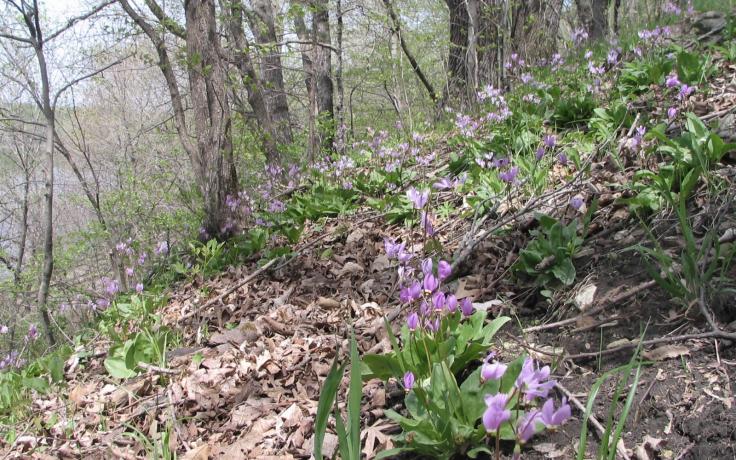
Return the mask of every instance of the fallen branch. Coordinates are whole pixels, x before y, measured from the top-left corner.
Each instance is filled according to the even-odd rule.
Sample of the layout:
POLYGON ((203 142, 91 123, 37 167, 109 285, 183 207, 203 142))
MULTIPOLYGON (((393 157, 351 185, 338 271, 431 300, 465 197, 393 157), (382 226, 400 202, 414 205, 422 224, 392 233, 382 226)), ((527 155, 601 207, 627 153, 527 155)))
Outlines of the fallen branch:
POLYGON ((533 332, 550 329, 575 323, 581 319, 592 315, 598 313, 613 304, 616 304, 633 296, 644 290, 648 289, 656 285, 656 281, 652 280, 640 284, 620 294, 607 299, 605 297, 598 306, 592 309, 585 311, 578 315, 572 318, 542 325, 526 328, 522 331, 525 333, 533 332))
MULTIPOLYGON (((554 386, 563 393, 572 404, 584 414, 587 412, 585 406, 568 390, 557 381, 554 386)), ((588 417, 587 421, 595 428, 601 438, 604 438, 605 429, 592 413, 588 417)), ((625 460, 631 460, 627 453, 622 439, 620 439, 616 446, 618 454, 625 460)))
MULTIPOLYGON (((736 333, 731 333, 720 331, 709 332, 696 334, 691 334, 653 339, 641 342, 642 347, 664 343, 698 339, 713 338, 721 338, 736 341, 736 333)), ((626 344, 609 349, 603 350, 599 352, 590 352, 571 355, 566 356, 567 359, 575 360, 576 359, 596 358, 600 356, 616 353, 628 349, 635 348, 640 344, 637 339, 626 344)))
POLYGON ((179 375, 180 371, 160 367, 156 366, 143 362, 138 362, 137 366, 148 371, 161 374, 174 375, 179 375))

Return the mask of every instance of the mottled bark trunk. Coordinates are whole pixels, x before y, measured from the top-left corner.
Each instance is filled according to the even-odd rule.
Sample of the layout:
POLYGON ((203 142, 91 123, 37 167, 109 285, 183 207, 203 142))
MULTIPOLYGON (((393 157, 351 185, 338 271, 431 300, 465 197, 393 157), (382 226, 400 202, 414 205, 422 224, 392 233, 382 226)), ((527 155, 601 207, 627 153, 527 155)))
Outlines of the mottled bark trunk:
POLYGON ((556 39, 559 26, 559 15, 562 5, 562 0, 545 1, 541 0, 521 1, 514 14, 514 21, 511 38, 513 51, 524 57, 527 63, 532 65, 550 58, 557 48, 556 39))
POLYGON ((262 51, 261 62, 261 71, 262 79, 265 83, 264 87, 266 100, 274 125, 274 133, 279 144, 290 144, 293 140, 288 102, 285 90, 280 50, 277 44, 277 36, 271 0, 252 0, 253 11, 247 16, 255 38, 262 51))
POLYGON ((343 17, 342 0, 337 0, 337 8, 336 12, 337 20, 337 62, 335 78, 337 89, 337 95, 336 114, 337 120, 335 148, 338 153, 343 154, 346 148, 346 134, 344 98, 343 69, 343 32, 344 28, 343 17))
POLYGON ((313 11, 312 31, 313 35, 313 64, 316 72, 316 96, 319 115, 318 122, 320 137, 320 143, 324 149, 331 151, 334 137, 334 109, 331 49, 331 36, 329 18, 329 5, 328 0, 314 0, 312 5, 313 11))
POLYGON ((250 46, 245 36, 242 24, 243 16, 242 4, 238 2, 231 2, 222 5, 225 18, 227 31, 233 60, 240 74, 240 79, 245 86, 248 102, 252 109, 258 125, 263 132, 262 143, 268 161, 277 164, 280 160, 277 145, 278 137, 275 133, 271 112, 268 107, 262 82, 256 71, 250 55, 250 46))
MULTIPOLYGON (((46 120, 44 154, 45 158, 44 173, 44 214, 42 222, 44 235, 43 244, 43 258, 40 282, 37 297, 37 302, 40 315, 45 328, 46 335, 50 345, 55 345, 55 340, 48 311, 48 299, 53 268, 53 205, 54 183, 54 145, 55 121, 53 111, 49 110, 45 115, 46 120)), ((46 74, 44 62, 42 73, 46 74)))
POLYGON ((477 37, 478 85, 482 87, 488 84, 492 84, 496 86, 501 86, 501 81, 505 39, 504 32, 503 0, 480 0, 478 16, 477 37))
POLYGON ((599 40, 605 38, 608 34, 608 22, 609 0, 592 0, 592 23, 589 35, 592 40, 599 40))
POLYGON ((608 26, 608 10, 609 0, 576 0, 575 2, 578 14, 578 18, 583 28, 588 34, 590 40, 598 40, 606 37, 608 26))
POLYGON ((462 98, 466 91, 467 72, 466 61, 466 56, 468 44, 469 16, 465 4, 465 0, 444 0, 449 10, 449 48, 447 66, 448 79, 445 94, 445 98, 453 99, 462 98))
POLYGON ((309 45, 313 42, 312 34, 305 22, 303 14, 298 14, 294 16, 294 24, 296 33, 301 43, 300 46, 305 86, 307 92, 309 104, 309 110, 307 122, 308 126, 308 161, 311 163, 315 157, 316 153, 319 149, 319 142, 316 131, 317 117, 319 112, 317 103, 315 69, 311 51, 313 45, 309 45))
POLYGON ((221 55, 219 38, 217 34, 214 0, 185 0, 186 32, 186 45, 188 61, 188 72, 194 125, 196 134, 196 160, 194 166, 195 173, 204 201, 204 218, 203 227, 209 237, 226 237, 228 233, 226 226, 227 213, 224 199, 228 193, 234 193, 236 189, 233 176, 229 105, 225 83, 225 70, 220 60, 221 55))

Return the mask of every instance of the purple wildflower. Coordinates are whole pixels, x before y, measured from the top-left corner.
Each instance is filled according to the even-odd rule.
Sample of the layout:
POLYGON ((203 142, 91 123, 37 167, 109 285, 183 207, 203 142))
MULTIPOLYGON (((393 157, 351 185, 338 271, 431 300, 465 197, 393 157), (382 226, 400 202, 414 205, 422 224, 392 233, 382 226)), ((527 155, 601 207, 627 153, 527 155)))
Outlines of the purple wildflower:
POLYGON ((417 313, 413 312, 408 316, 407 321, 407 326, 410 331, 414 331, 417 329, 419 322, 419 318, 417 313))
POLYGON ((429 191, 420 192, 416 189, 412 187, 405 193, 413 205, 415 209, 419 209, 423 208, 426 204, 428 200, 429 196, 429 191))
POLYGON ((675 107, 670 107, 667 112, 667 115, 670 120, 673 120, 678 114, 678 109, 675 107))
POLYGON ((541 415, 539 410, 533 409, 520 418, 517 424, 517 431, 518 441, 523 444, 529 441, 535 433, 537 424, 541 422, 541 415))
POLYGON ((680 100, 683 100, 690 96, 695 90, 695 88, 690 86, 686 84, 682 84, 680 88, 679 95, 680 100))
POLYGON ((7 334, 9 331, 9 329, 7 325, 3 325, 1 326, 0 327, 0 334, 7 334))
POLYGON ((422 317, 426 317, 430 312, 430 308, 428 303, 427 302, 423 300, 420 305, 420 307, 419 312, 422 317))
POLYGON ((552 398, 549 398, 544 404, 541 411, 541 420, 547 427, 560 426, 571 416, 571 409, 564 397, 559 408, 556 411, 554 407, 554 402, 552 398))
POLYGON ((559 163, 563 166, 567 166, 568 162, 568 159, 566 155, 567 154, 561 153, 557 155, 557 159, 559 163))
POLYGON ((507 365, 497 362, 491 363, 486 363, 482 365, 480 377, 482 382, 489 380, 497 380, 501 378, 505 373, 507 369, 507 365))
POLYGON ((584 202, 583 198, 578 195, 577 195, 570 199, 570 205, 573 209, 578 210, 583 206, 584 202))
POLYGON ((425 291, 432 292, 436 291, 439 286, 439 282, 431 273, 426 275, 425 276, 423 282, 423 287, 425 291))
POLYGON ((677 74, 672 73, 668 75, 666 79, 666 83, 665 83, 667 88, 673 88, 678 86, 681 84, 678 78, 677 74))
POLYGON ((432 296, 432 303, 434 307, 435 310, 439 311, 443 310, 446 304, 446 294, 441 291, 436 291, 432 296))
POLYGON ((543 139, 543 141, 544 145, 548 148, 553 148, 557 145, 557 140, 556 136, 552 135, 545 135, 543 139))
POLYGON ((156 247, 154 250, 155 255, 167 254, 169 251, 169 247, 167 242, 165 241, 161 241, 156 247))
POLYGON ((536 150, 535 155, 535 157, 537 161, 539 161, 543 158, 545 151, 546 150, 542 147, 540 147, 536 150))
POLYGON ((451 294, 446 297, 446 306, 447 310, 451 313, 453 313, 457 310, 458 304, 458 302, 456 296, 452 294, 451 294))
POLYGON ((434 236, 435 232, 429 213, 422 211, 420 215, 420 226, 425 233, 429 236, 434 236))
POLYGON ((541 369, 537 369, 533 359, 527 357, 520 373, 514 385, 524 394, 524 399, 529 402, 533 400, 537 397, 546 398, 550 390, 556 383, 552 380, 548 380, 550 374, 550 370, 549 366, 545 366, 541 369))
POLYGON ((462 300, 460 305, 461 311, 464 317, 468 317, 472 315, 474 310, 474 308, 472 302, 469 297, 468 299, 467 297, 462 300))
POLYGON ((500 425, 511 418, 511 411, 505 407, 508 402, 509 396, 504 393, 499 393, 495 395, 485 395, 485 401, 487 408, 484 412, 482 418, 483 424, 487 432, 495 432, 499 429, 500 425))
POLYGON ((499 178, 503 181, 509 184, 513 183, 515 180, 518 173, 518 167, 514 166, 503 172, 499 173, 499 178))
POLYGON ((137 283, 135 287, 135 291, 140 294, 144 289, 144 287, 142 283, 137 283))
POLYGON ((403 379, 403 383, 406 391, 410 391, 413 387, 415 383, 415 378, 414 374, 410 371, 407 371, 404 376, 403 379))
POLYGON ((433 271, 433 262, 431 258, 426 258, 421 262, 421 266, 423 274, 426 275, 431 274, 433 271))
POLYGON ((35 324, 30 324, 29 329, 27 334, 27 338, 30 340, 36 340, 38 336, 38 332, 37 327, 35 324))
POLYGON ((441 260, 438 263, 438 275, 441 281, 446 279, 451 275, 452 269, 451 265, 447 261, 441 260))
POLYGON ((125 271, 126 275, 126 276, 130 277, 134 275, 134 269, 131 267, 126 267, 125 271))

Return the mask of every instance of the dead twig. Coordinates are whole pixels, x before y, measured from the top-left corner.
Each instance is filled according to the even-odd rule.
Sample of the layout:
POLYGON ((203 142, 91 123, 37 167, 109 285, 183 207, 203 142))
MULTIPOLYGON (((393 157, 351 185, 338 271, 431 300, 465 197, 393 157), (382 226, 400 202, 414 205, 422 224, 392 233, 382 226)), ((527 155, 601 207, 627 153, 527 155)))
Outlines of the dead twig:
POLYGON ((585 317, 590 316, 604 310, 612 304, 616 304, 656 285, 656 281, 652 280, 640 284, 618 295, 608 298, 602 299, 600 304, 596 307, 586 311, 572 318, 542 325, 526 328, 522 331, 525 333, 540 331, 563 326, 575 323, 585 317))
MULTIPOLYGON (((722 338, 732 340, 736 340, 736 333, 728 333, 721 331, 714 331, 698 334, 691 334, 653 339, 641 342, 641 346, 647 346, 665 343, 690 340, 698 339, 717 338, 722 338)), ((616 353, 625 350, 637 347, 640 343, 637 339, 626 344, 598 352, 591 352, 565 356, 570 360, 596 358, 600 356, 616 353)))
POLYGON ((155 366, 144 362, 139 362, 137 366, 150 372, 169 375, 177 375, 181 372, 176 370, 155 366))

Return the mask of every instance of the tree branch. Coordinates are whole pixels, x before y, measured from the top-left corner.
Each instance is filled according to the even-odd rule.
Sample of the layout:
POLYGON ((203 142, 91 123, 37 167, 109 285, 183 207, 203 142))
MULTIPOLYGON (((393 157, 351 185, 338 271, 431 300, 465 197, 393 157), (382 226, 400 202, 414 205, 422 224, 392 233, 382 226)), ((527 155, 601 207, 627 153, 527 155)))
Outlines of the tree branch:
POLYGON ((115 2, 115 0, 107 0, 99 5, 93 8, 89 11, 83 14, 69 19, 66 24, 59 29, 48 35, 45 39, 46 42, 50 41, 57 37, 72 27, 78 22, 85 20, 94 15, 103 9, 115 2))
POLYGON ((155 17, 158 19, 162 26, 174 35, 184 40, 186 39, 186 30, 181 26, 172 18, 165 14, 164 10, 153 0, 145 0, 146 4, 155 17))

